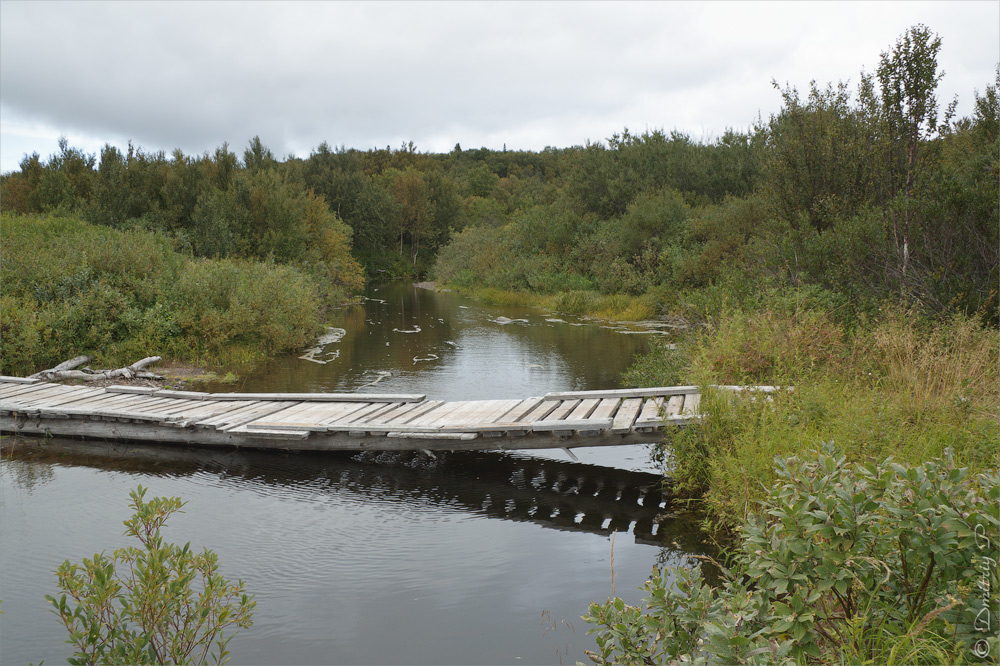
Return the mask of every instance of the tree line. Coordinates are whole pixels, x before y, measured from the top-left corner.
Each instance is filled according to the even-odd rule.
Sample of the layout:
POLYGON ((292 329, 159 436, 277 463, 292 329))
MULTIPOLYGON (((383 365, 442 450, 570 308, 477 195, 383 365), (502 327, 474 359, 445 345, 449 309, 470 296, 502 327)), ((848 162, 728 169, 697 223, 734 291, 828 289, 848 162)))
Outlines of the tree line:
POLYGON ((20 213, 72 212, 93 223, 121 228, 141 227, 170 234, 178 248, 195 256, 236 257, 339 266, 358 260, 369 276, 416 277, 431 273, 453 285, 548 293, 572 289, 654 296, 668 310, 675 290, 719 285, 738 294, 764 283, 821 288, 863 310, 897 295, 932 312, 960 310, 996 324, 998 269, 998 78, 975 95, 973 115, 956 119, 954 102, 941 109, 937 98, 939 37, 921 24, 910 29, 881 57, 874 73, 862 73, 855 91, 847 83, 811 84, 805 92, 775 83, 782 110, 744 131, 729 130, 713 141, 697 141, 680 132, 622 130, 603 142, 534 152, 456 148, 440 154, 418 152, 412 142, 395 149, 358 150, 321 144, 306 158, 278 158, 255 136, 239 158, 226 144, 201 156, 104 147, 98 157, 60 143, 60 151, 43 161, 37 154, 23 157, 19 170, 0 177, 0 207, 20 213))

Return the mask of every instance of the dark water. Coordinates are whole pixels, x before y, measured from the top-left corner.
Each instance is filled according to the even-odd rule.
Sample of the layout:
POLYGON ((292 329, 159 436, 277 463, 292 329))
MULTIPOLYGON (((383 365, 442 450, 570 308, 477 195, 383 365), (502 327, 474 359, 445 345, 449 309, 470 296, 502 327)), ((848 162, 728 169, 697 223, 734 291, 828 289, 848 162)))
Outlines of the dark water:
MULTIPOLYGON (((576 449, 581 462, 572 462, 562 451, 525 453, 377 454, 299 454, 171 449, 47 440, 22 448, 6 440, 0 478, 0 664, 61 663, 71 653, 59 620, 49 612, 42 595, 56 593, 53 570, 64 559, 78 560, 126 544, 121 522, 128 517, 128 491, 141 483, 154 495, 180 495, 188 504, 166 529, 166 538, 216 550, 228 577, 243 577, 258 600, 254 626, 231 642, 234 664, 486 664, 575 663, 593 643, 580 619, 589 602, 610 596, 612 533, 617 594, 635 602, 653 566, 686 563, 703 548, 691 523, 673 516, 643 446, 576 449)), ((617 387, 619 374, 649 339, 547 313, 490 308, 407 286, 378 287, 365 306, 344 311, 332 324, 347 333, 315 354, 323 365, 291 357, 279 359, 231 390, 420 392, 439 399, 528 397, 550 391, 617 387), (528 321, 496 324, 500 316, 528 321)))

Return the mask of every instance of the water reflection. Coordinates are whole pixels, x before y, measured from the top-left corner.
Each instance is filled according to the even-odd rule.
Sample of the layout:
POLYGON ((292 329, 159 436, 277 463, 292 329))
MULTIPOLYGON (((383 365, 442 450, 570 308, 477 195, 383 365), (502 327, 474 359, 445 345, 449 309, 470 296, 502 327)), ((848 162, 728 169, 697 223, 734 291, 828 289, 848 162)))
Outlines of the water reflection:
POLYGON ((303 490, 313 502, 319 494, 353 497, 370 504, 394 503, 410 507, 415 504, 518 522, 529 522, 548 528, 609 536, 614 532, 632 534, 636 543, 670 546, 693 552, 703 549, 687 521, 676 521, 659 475, 585 464, 496 452, 451 452, 431 458, 422 453, 291 453, 160 446, 51 438, 42 440, 28 438, 4 441, 5 467, 15 485, 30 491, 54 478, 50 465, 91 467, 105 471, 171 477, 191 476, 207 472, 218 476, 226 485, 251 486, 255 492, 294 497, 303 490))
POLYGON ((335 312, 329 325, 346 330, 342 339, 325 347, 316 357, 329 362, 320 364, 301 359, 301 353, 290 354, 268 363, 236 387, 213 384, 205 385, 206 390, 286 391, 290 392, 351 391, 424 393, 436 399, 455 400, 516 398, 554 391, 620 387, 619 376, 637 354, 648 349, 647 335, 623 335, 620 331, 529 308, 490 308, 449 293, 439 293, 397 283, 370 287, 364 303, 335 312))

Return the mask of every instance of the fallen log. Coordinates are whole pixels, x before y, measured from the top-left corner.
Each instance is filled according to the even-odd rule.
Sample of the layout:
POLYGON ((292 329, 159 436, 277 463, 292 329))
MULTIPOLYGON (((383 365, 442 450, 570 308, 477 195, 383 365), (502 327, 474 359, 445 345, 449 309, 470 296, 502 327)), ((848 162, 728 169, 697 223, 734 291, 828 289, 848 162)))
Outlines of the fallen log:
POLYGON ((96 371, 86 367, 81 370, 75 369, 93 358, 88 356, 79 356, 62 363, 50 369, 41 371, 30 376, 30 378, 52 381, 71 379, 77 379, 85 381, 95 381, 117 379, 150 379, 161 380, 163 376, 146 371, 147 367, 162 360, 159 356, 146 357, 126 367, 113 370, 96 371))

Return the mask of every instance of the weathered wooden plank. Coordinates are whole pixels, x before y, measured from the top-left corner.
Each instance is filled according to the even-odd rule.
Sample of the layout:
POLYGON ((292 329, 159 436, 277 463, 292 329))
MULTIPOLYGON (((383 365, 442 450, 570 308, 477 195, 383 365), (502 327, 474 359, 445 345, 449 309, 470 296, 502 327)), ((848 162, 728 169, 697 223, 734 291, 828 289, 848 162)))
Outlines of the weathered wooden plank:
MULTIPOLYGON (((132 404, 137 400, 137 396, 128 395, 128 394, 109 395, 101 389, 91 389, 98 391, 89 395, 84 395, 74 400, 64 400, 65 406, 71 406, 75 409, 95 409, 103 407, 108 408, 121 404, 132 404)), ((55 407, 58 403, 54 401, 49 401, 46 406, 51 407, 55 407)))
POLYGON ((578 406, 569 414, 566 416, 566 420, 586 420, 602 400, 599 398, 587 398, 589 399, 582 400, 578 406))
POLYGON ((498 421, 511 422, 519 422, 523 420, 544 402, 541 397, 532 397, 523 400, 520 405, 513 408, 498 421))
MULTIPOLYGON (((219 405, 224 403, 214 402, 206 402, 196 398, 190 399, 172 398, 174 404, 163 406, 158 409, 163 413, 167 415, 178 414, 207 406, 210 410, 214 410, 219 405)), ((235 403, 225 403, 231 405, 235 403)), ((219 411, 220 414, 224 412, 219 411)))
POLYGON ((240 426, 227 431, 231 435, 240 435, 252 438, 265 439, 280 439, 303 440, 307 438, 311 433, 305 430, 278 430, 256 429, 250 429, 246 426, 240 426))
POLYGON ((323 419, 322 424, 326 425, 339 422, 354 421, 355 419, 378 418, 388 410, 394 409, 405 406, 427 405, 429 403, 423 402, 418 403, 344 403, 344 407, 333 412, 327 417, 323 419))
POLYGON ((538 406, 521 417, 519 421, 528 422, 541 421, 556 409, 558 408, 561 403, 557 401, 549 401, 542 399, 538 406))
POLYGON ((568 420, 548 421, 536 422, 531 424, 530 428, 532 432, 573 431, 591 431, 609 429, 612 425, 612 419, 605 419, 601 420, 593 419, 587 420, 576 420, 572 421, 568 420))
POLYGON ((577 399, 569 399, 560 403, 558 407, 551 412, 541 420, 545 421, 564 420, 569 414, 573 412, 582 401, 577 399))
POLYGON ((465 409, 454 412, 435 421, 435 425, 448 426, 457 426, 476 425, 493 421, 500 417, 520 402, 520 400, 487 401, 476 401, 468 403, 465 409))
POLYGON ((454 424, 464 424, 474 419, 476 415, 489 407, 488 401, 463 401, 457 409, 453 410, 446 414, 438 413, 436 417, 432 419, 431 425, 440 426, 454 424))
POLYGON ((83 391, 68 395, 61 396, 63 398, 51 397, 46 400, 46 407, 67 406, 71 406, 75 408, 91 408, 109 403, 115 404, 125 399, 135 398, 134 396, 122 395, 109 395, 101 388, 93 388, 85 392, 83 391))
POLYGON ((246 411, 237 413, 238 410, 232 410, 218 416, 210 418, 217 421, 211 427, 224 432, 246 425, 256 420, 268 417, 270 414, 278 412, 296 403, 283 401, 269 402, 260 402, 257 407, 246 411))
POLYGON ((517 399, 510 399, 506 400, 494 401, 492 408, 486 410, 479 415, 477 423, 494 423, 507 419, 509 414, 512 410, 517 409, 522 405, 523 400, 517 399))
POLYGON ((700 400, 701 398, 700 394, 686 396, 684 405, 680 416, 689 417, 699 415, 700 400))
POLYGON ((74 413, 88 411, 92 416, 99 417, 128 418, 163 419, 164 415, 156 413, 143 411, 139 402, 133 401, 114 401, 98 402, 81 406, 76 403, 71 403, 65 406, 61 405, 52 409, 61 410, 73 409, 74 413))
POLYGON ((135 413, 128 411, 103 410, 90 408, 84 409, 78 409, 71 407, 57 407, 53 408, 39 408, 38 413, 41 417, 52 418, 61 418, 90 419, 99 420, 103 418, 125 419, 139 421, 149 421, 160 422, 165 420, 154 414, 135 413))
MULTIPOLYGON (((276 423, 286 421, 296 420, 300 414, 311 408, 312 404, 299 401, 289 401, 289 406, 277 412, 273 412, 268 415, 268 421, 276 423)), ((243 401, 235 401, 227 404, 238 404, 243 401)))
POLYGON ((202 400, 210 394, 205 392, 187 391, 164 389, 158 389, 152 394, 158 397, 171 397, 188 400, 202 400))
POLYGON ((652 427, 654 428, 662 426, 662 409, 664 402, 664 398, 661 397, 657 398, 647 399, 644 403, 639 415, 634 423, 633 427, 652 427))
POLYGON ((445 404, 443 401, 428 401, 417 404, 413 404, 409 407, 401 406, 391 412, 384 412, 379 414, 377 419, 374 419, 370 424, 380 427, 385 424, 391 423, 396 425, 392 427, 401 427, 412 422, 421 416, 430 412, 445 404))
POLYGON ((29 394, 46 388, 52 385, 42 382, 38 382, 31 384, 11 384, 0 386, 0 397, 10 397, 29 394))
POLYGON ((35 391, 25 394, 20 394, 14 398, 18 403, 31 404, 41 402, 49 398, 75 393, 87 387, 78 387, 50 384, 46 384, 35 391))
POLYGON ((326 422, 328 432, 344 430, 340 427, 346 424, 352 426, 350 430, 365 428, 364 421, 366 417, 372 416, 376 416, 391 407, 390 403, 368 403, 361 408, 334 420, 326 422))
POLYGON ((387 433, 386 437, 397 439, 437 440, 445 440, 468 441, 478 438, 478 434, 465 432, 459 433, 423 433, 403 431, 393 431, 387 433))
POLYGON ((685 396, 679 395, 675 396, 671 396, 667 402, 664 412, 664 418, 671 418, 679 415, 681 411, 684 402, 685 396))
POLYGON ((121 385, 112 385, 104 388, 109 393, 119 393, 142 394, 148 395, 153 393, 158 390, 156 387, 135 386, 121 385))
POLYGON ((428 402, 421 402, 417 403, 398 403, 386 410, 381 411, 376 414, 371 414, 368 418, 364 419, 368 422, 394 422, 409 414, 414 418, 416 412, 422 409, 426 412, 428 402))
POLYGON ((43 385, 40 390, 36 390, 29 393, 20 393, 9 398, 21 402, 56 400, 68 395, 70 396, 79 394, 82 392, 91 392, 96 391, 103 392, 103 389, 96 389, 92 387, 82 386, 72 386, 47 384, 47 386, 43 385))
POLYGON ((619 407, 622 401, 620 398, 603 398, 588 418, 595 419, 604 419, 613 418, 619 407))
POLYGON ((439 425, 442 419, 458 411, 468 409, 469 401, 456 401, 454 402, 445 402, 436 409, 430 411, 410 422, 411 425, 439 425))
MULTIPOLYGON (((388 405, 392 409, 401 403, 373 403, 351 402, 306 402, 307 409, 299 413, 296 419, 301 422, 324 426, 329 421, 344 418, 348 415, 357 411, 370 404, 388 405)), ((402 403, 408 405, 413 403, 402 403)))
POLYGON ((14 398, 15 401, 27 404, 50 406, 96 396, 100 395, 104 395, 104 390, 85 386, 64 386, 62 391, 47 392, 43 394, 39 393, 34 393, 23 397, 19 396, 14 398))
POLYGON ((233 409, 240 403, 234 402, 229 403, 219 402, 214 402, 178 400, 179 406, 164 408, 156 411, 163 416, 163 418, 185 427, 193 425, 206 418, 223 414, 233 409))
POLYGON ((0 382, 4 382, 22 384, 28 384, 40 382, 37 378, 21 377, 0 375, 0 382))
POLYGON ((326 431, 328 422, 335 421, 349 414, 358 412, 368 406, 385 407, 393 403, 300 403, 296 406, 254 421, 249 424, 251 429, 270 428, 282 429, 291 427, 320 432, 326 431))
POLYGON ((242 416, 253 414, 261 410, 262 407, 271 407, 275 412, 293 403, 285 403, 265 401, 258 401, 256 402, 246 402, 240 407, 215 416, 207 417, 197 421, 194 425, 198 427, 216 427, 228 423, 233 423, 242 416))
MULTIPOLYGON (((165 411, 178 404, 178 398, 161 398, 149 395, 140 403, 142 410, 152 412, 160 410, 165 411)), ((185 401, 189 404, 196 404, 196 401, 185 401)))
POLYGON ((238 400, 274 400, 320 402, 421 402, 427 397, 422 394, 376 394, 354 393, 214 393, 205 395, 205 400, 223 400, 227 401, 238 400))
POLYGON ((613 420, 612 432, 616 434, 627 433, 631 431, 632 425, 639 413, 643 402, 643 398, 629 398, 624 400, 613 420))
POLYGON ((640 388, 573 392, 558 392, 548 393, 543 397, 547 400, 557 400, 599 398, 628 398, 662 396, 696 393, 700 391, 699 386, 675 386, 671 387, 640 388))
MULTIPOLYGON (((371 403, 371 406, 361 410, 356 410, 336 420, 338 421, 349 422, 357 424, 367 424, 376 421, 384 420, 384 416, 398 408, 401 403, 371 403)), ((408 405, 421 404, 423 403, 402 403, 408 405)))

